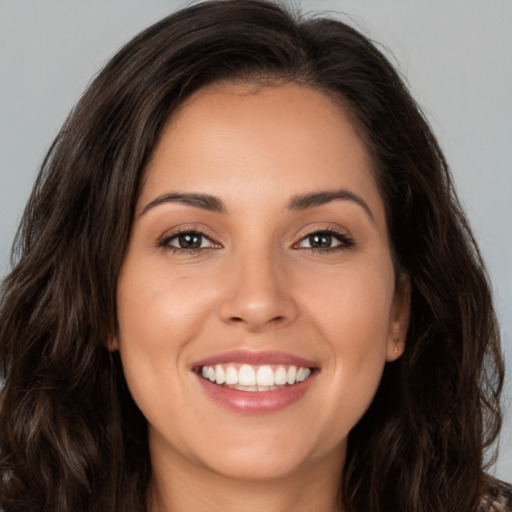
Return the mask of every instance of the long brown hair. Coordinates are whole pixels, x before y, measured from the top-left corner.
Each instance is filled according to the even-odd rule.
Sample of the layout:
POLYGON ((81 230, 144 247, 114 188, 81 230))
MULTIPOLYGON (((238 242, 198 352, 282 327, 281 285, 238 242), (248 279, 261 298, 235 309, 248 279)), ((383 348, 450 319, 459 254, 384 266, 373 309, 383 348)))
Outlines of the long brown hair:
POLYGON ((0 501, 3 511, 102 512, 143 512, 151 473, 145 420, 129 395, 117 355, 107 351, 106 343, 116 331, 116 282, 130 234, 134 209, 147 161, 163 124, 179 103, 202 86, 221 81, 281 82, 294 81, 322 91, 341 103, 358 128, 372 158, 373 167, 386 207, 395 265, 412 280, 412 314, 404 357, 386 367, 381 385, 370 408, 350 434, 347 459, 340 487, 340 501, 348 511, 475 512, 486 490, 484 451, 496 439, 501 423, 499 397, 503 381, 503 364, 487 275, 468 223, 459 205, 444 156, 423 115, 391 65, 368 39, 338 20, 301 17, 265 0, 216 0, 185 8, 150 27, 121 49, 94 80, 69 117, 47 155, 25 211, 13 251, 13 269, 1 287, 0 320, 0 370, 4 382, 0 404, 0 501))

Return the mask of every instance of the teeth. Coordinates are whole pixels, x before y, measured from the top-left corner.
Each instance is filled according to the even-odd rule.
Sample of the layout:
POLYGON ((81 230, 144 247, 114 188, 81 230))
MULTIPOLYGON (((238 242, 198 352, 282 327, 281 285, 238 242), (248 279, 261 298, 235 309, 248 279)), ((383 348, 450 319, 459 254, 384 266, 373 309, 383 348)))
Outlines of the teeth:
POLYGON ((288 370, 287 375, 287 382, 289 385, 293 385, 296 381, 297 372, 297 368, 295 366, 291 366, 288 370))
POLYGON ((297 376, 296 378, 297 382, 301 382, 307 378, 310 374, 310 370, 307 368, 303 368, 301 367, 298 371, 297 376))
POLYGON ((252 366, 248 365, 242 365, 239 370, 239 374, 238 381, 240 385, 245 386, 256 386, 256 376, 255 371, 252 366))
POLYGON ((283 365, 275 366, 268 365, 254 366, 246 364, 238 365, 234 363, 228 364, 218 364, 214 366, 202 366, 201 371, 202 377, 210 381, 219 385, 226 385, 235 389, 246 391, 271 391, 287 385, 293 385, 301 382, 308 378, 311 374, 311 369, 304 367, 298 367, 291 365, 287 367, 283 365))
POLYGON ((270 386, 274 385, 274 381, 275 379, 273 369, 269 366, 265 365, 258 368, 257 374, 257 386, 270 386))
POLYGON ((286 369, 282 366, 279 366, 276 371, 275 373, 274 380, 276 385, 285 385, 287 382, 287 373, 286 369))
MULTIPOLYGON (((226 377, 226 384, 230 385, 234 385, 238 384, 239 377, 238 372, 235 368, 234 366, 228 366, 225 373, 226 377)), ((206 367, 203 367, 203 377, 204 375, 204 368, 206 367)))
POLYGON ((215 373, 216 379, 215 379, 217 384, 223 384, 226 380, 226 378, 224 370, 221 365, 216 365, 215 368, 215 373))

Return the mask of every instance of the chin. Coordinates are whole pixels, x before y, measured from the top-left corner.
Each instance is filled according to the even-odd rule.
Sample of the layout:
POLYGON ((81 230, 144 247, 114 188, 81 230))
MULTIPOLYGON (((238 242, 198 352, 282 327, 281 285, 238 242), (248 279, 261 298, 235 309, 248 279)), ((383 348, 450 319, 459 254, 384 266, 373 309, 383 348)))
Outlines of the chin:
POLYGON ((285 479, 301 471, 303 467, 307 467, 309 460, 298 457, 282 456, 282 453, 277 454, 259 453, 230 453, 221 461, 215 461, 216 463, 209 466, 210 470, 220 476, 238 480, 267 482, 285 479))
MULTIPOLYGON (((241 433, 238 443, 234 443, 233 435, 230 440, 218 439, 215 449, 206 449, 196 446, 196 454, 194 458, 202 465, 216 475, 238 480, 267 482, 281 480, 298 475, 304 472, 311 472, 318 463, 325 463, 328 459, 334 471, 340 470, 344 459, 346 442, 342 441, 337 447, 335 441, 331 439, 333 446, 329 443, 325 443, 325 436, 308 436, 303 432, 288 432, 286 436, 278 434, 274 431, 262 433, 241 433)), ((208 442, 209 447, 214 446, 208 442)))

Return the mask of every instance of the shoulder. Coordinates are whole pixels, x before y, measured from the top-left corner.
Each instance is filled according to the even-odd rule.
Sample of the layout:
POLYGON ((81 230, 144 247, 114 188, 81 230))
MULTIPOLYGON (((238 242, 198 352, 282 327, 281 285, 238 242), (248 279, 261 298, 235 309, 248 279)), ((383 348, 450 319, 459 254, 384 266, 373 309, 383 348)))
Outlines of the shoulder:
POLYGON ((487 494, 482 503, 480 510, 482 512, 512 512, 512 485, 502 482, 494 482, 489 488, 487 494))

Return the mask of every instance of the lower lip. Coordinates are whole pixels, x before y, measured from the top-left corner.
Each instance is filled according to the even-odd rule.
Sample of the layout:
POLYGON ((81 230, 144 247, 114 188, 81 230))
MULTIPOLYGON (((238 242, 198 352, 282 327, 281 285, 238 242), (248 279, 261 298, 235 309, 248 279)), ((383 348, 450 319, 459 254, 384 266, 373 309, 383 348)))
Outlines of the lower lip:
POLYGON ((254 413, 263 413, 272 412, 284 409, 301 399, 307 392, 316 376, 316 372, 313 372, 308 378, 303 381, 292 386, 287 386, 273 391, 251 392, 238 390, 215 384, 198 375, 201 384, 209 397, 222 406, 237 412, 254 413))

